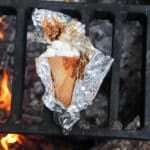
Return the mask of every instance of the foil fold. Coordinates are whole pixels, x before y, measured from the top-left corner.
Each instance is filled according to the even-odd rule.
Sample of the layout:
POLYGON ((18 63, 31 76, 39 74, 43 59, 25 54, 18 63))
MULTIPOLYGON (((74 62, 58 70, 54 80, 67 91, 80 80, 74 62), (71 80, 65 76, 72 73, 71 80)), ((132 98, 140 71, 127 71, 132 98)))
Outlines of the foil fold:
MULTIPOLYGON (((113 58, 104 54, 102 51, 95 48, 93 46, 89 41, 87 37, 86 37, 81 40, 85 39, 84 44, 80 43, 81 39, 76 39, 78 38, 74 39, 77 40, 77 45, 74 46, 78 47, 85 48, 80 46, 85 46, 85 47, 90 45, 91 46, 94 53, 88 64, 86 65, 84 73, 84 79, 82 80, 76 80, 76 81, 73 93, 71 105, 69 107, 65 108, 62 103, 55 98, 52 79, 51 74, 51 69, 48 63, 48 57, 45 56, 45 54, 41 54, 40 56, 35 59, 36 65, 36 71, 38 75, 43 83, 45 88, 45 92, 42 98, 42 100, 46 107, 50 110, 55 112, 56 114, 57 120, 60 126, 65 130, 70 131, 75 123, 80 119, 80 111, 85 109, 90 105, 92 104, 95 97, 103 81, 111 66, 113 62, 113 58)), ((44 18, 50 19, 54 17, 66 23, 68 23, 73 20, 71 17, 58 12, 54 12, 49 10, 37 9, 35 9, 32 16, 33 23, 36 28, 36 33, 37 41, 47 44, 50 44, 51 42, 44 38, 43 35, 41 20, 44 18)), ((85 31, 83 23, 82 25, 78 20, 77 22, 76 20, 79 33, 81 33, 85 34, 85 31)))

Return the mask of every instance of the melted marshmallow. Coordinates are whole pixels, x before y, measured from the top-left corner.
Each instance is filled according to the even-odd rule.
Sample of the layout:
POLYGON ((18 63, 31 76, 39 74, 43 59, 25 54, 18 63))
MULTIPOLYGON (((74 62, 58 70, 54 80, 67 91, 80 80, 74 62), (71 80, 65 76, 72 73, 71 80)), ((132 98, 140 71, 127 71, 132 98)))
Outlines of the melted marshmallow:
POLYGON ((71 57, 76 56, 80 56, 80 52, 69 44, 70 43, 60 41, 58 40, 54 41, 50 44, 52 45, 47 46, 47 50, 46 51, 43 55, 44 56, 50 57, 57 56, 67 56, 71 57))

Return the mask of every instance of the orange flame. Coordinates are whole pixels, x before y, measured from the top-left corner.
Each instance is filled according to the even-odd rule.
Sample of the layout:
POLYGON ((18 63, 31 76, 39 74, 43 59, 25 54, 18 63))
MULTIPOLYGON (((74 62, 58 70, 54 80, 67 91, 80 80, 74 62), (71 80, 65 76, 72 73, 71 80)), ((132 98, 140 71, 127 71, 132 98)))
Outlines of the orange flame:
POLYGON ((10 91, 8 87, 8 74, 4 69, 3 74, 3 76, 0 87, 0 108, 6 110, 6 112, 9 112, 11 107, 11 95, 10 91))
MULTIPOLYGON (((8 75, 7 71, 4 70, 3 73, 2 80, 0 86, 0 108, 6 110, 4 111, 9 112, 11 108, 11 95, 10 91, 8 87, 8 75)), ((24 136, 17 134, 7 134, 6 136, 1 138, 0 141, 1 145, 4 150, 9 150, 9 144, 12 144, 17 142, 18 144, 22 144, 25 138, 24 137, 24 136)), ((4 39, 4 33, 5 31, 8 27, 4 20, 4 18, 0 17, 0 40, 4 39)))
POLYGON ((0 141, 2 146, 4 150, 9 150, 9 144, 13 144, 17 142, 18 144, 22 144, 24 140, 24 136, 17 134, 7 134, 6 136, 1 139, 1 141, 0 141))
MULTIPOLYGON (((0 86, 0 108, 6 110, 4 111, 9 112, 11 108, 11 94, 8 87, 8 74, 4 69, 2 79, 0 86)), ((24 137, 24 136, 17 134, 7 134, 6 136, 1 138, 0 141, 1 145, 4 150, 9 150, 9 144, 12 144, 17 142, 18 144, 22 144, 25 138, 24 137)))
POLYGON ((4 33, 5 31, 8 27, 9 26, 5 23, 4 18, 5 17, 0 17, 0 40, 4 39, 4 33))

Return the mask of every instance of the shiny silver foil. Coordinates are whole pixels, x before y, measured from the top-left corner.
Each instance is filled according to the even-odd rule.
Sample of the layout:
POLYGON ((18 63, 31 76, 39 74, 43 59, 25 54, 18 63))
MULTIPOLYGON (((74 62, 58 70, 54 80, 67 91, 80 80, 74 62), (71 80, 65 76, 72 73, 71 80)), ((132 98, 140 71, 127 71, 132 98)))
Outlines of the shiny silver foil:
MULTIPOLYGON (((50 71, 51 69, 48 63, 48 58, 43 54, 36 58, 36 70, 38 75, 41 79, 45 87, 45 92, 42 98, 42 100, 46 107, 52 111, 54 111, 56 115, 57 119, 56 119, 60 125, 64 130, 69 131, 71 130, 73 125, 80 119, 80 111, 85 109, 90 105, 91 105, 103 81, 113 62, 113 58, 109 57, 111 56, 107 56, 100 50, 96 50, 98 49, 94 48, 89 39, 84 35, 84 39, 78 39, 78 37, 76 37, 73 46, 80 49, 88 49, 90 46, 94 52, 93 56, 91 57, 90 61, 86 66, 84 73, 84 79, 82 80, 76 80, 72 98, 72 102, 70 106, 67 108, 64 107, 62 103, 55 98, 52 80, 50 71)), ((43 35, 41 20, 44 18, 50 19, 53 18, 57 18, 57 19, 62 21, 63 22, 68 23, 73 20, 75 20, 68 16, 58 12, 54 12, 49 10, 37 9, 35 9, 32 15, 32 17, 33 23, 36 28, 36 32, 37 40, 38 42, 42 42, 46 44, 50 44, 51 42, 44 38, 43 35)), ((85 30, 84 28, 85 26, 78 21, 76 21, 77 23, 77 28, 78 32, 83 32, 81 33, 85 34, 85 30)))

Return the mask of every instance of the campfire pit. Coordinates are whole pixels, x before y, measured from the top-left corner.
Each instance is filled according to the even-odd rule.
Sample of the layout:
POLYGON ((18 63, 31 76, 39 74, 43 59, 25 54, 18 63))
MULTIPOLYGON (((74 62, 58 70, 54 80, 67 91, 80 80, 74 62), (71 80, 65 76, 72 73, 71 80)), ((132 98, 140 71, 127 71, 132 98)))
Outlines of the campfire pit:
MULTIPOLYGON (((112 56, 115 60, 110 73, 107 78, 110 78, 110 82, 108 86, 109 97, 108 104, 108 120, 105 127, 84 129, 77 126, 75 126, 69 136, 97 137, 108 137, 127 138, 131 138, 150 139, 150 134, 149 122, 150 116, 149 107, 150 109, 149 94, 150 91, 149 86, 149 52, 150 46, 149 42, 150 38, 150 30, 149 26, 150 22, 150 16, 149 12, 150 6, 146 5, 124 5, 110 4, 88 3, 72 3, 54 2, 30 0, 31 1, 21 0, 17 0, 13 1, 9 0, 4 1, 0 1, 0 14, 11 15, 16 15, 16 33, 15 40, 9 41, 9 39, 0 41, 2 43, 15 44, 14 53, 13 75, 12 92, 12 102, 10 116, 5 124, 0 124, 0 131, 3 133, 37 134, 41 134, 53 136, 62 136, 61 129, 54 123, 53 119, 53 115, 50 111, 43 107, 42 103, 39 101, 41 97, 44 90, 41 83, 39 79, 36 75, 34 65, 30 65, 34 63, 34 57, 40 54, 43 46, 38 47, 38 44, 36 44, 36 51, 29 50, 28 43, 26 43, 27 39, 27 32, 30 34, 33 28, 30 21, 32 11, 35 8, 49 9, 63 12, 71 16, 79 19, 86 24, 87 33, 88 35, 89 31, 90 22, 94 19, 107 19, 113 22, 112 56), (141 92, 142 97, 141 98, 142 106, 141 113, 139 114, 141 123, 141 127, 137 131, 118 129, 114 128, 116 121, 118 121, 119 104, 120 76, 120 64, 122 41, 121 43, 122 35, 122 31, 123 23, 127 20, 140 20, 144 27, 144 39, 143 41, 144 49, 141 55, 141 76, 142 80, 141 87, 142 91, 141 92), (33 82, 30 92, 36 93, 32 97, 28 97, 28 84, 32 78, 37 81, 35 85, 33 82), (28 105, 27 101, 34 98, 39 100, 33 102, 30 105, 33 109, 35 116, 30 116, 30 109, 27 110, 28 105), (42 87, 36 91, 34 91, 34 87, 36 90, 38 87, 42 87), (28 74, 32 74, 30 78, 28 78, 28 74), (35 117, 40 114, 40 117, 35 117), (30 80, 27 82, 24 80, 30 80)), ((32 37, 30 35, 28 37, 32 37)))

